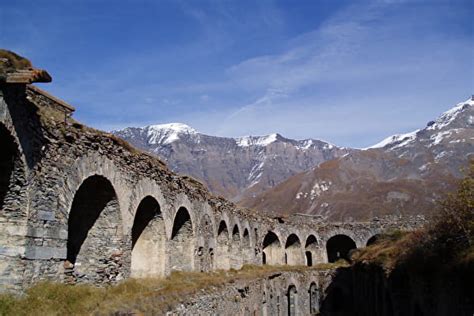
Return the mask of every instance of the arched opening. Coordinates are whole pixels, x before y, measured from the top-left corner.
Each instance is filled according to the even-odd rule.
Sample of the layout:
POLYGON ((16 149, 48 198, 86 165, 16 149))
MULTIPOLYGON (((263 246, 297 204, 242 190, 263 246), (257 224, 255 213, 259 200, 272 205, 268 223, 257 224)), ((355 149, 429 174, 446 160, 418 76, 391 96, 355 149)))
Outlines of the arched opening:
POLYGON ((265 265, 267 264, 267 261, 265 252, 263 252, 262 255, 262 264, 265 265))
POLYGON ((231 268, 236 269, 240 269, 242 266, 242 253, 241 244, 240 233, 239 228, 237 224, 235 224, 232 231, 231 255, 231 268))
POLYGON ((12 186, 19 183, 14 183, 19 180, 14 175, 16 170, 20 166, 21 162, 19 157, 18 148, 13 138, 7 129, 0 123, 0 188, 0 210, 4 208, 5 199, 12 186))
POLYGON ((328 262, 332 263, 342 259, 349 261, 349 253, 352 249, 356 249, 356 245, 354 241, 349 237, 345 235, 340 234, 332 237, 328 240, 326 245, 328 258, 328 262))
POLYGON ((122 264, 121 249, 121 244, 123 240, 119 205, 115 191, 109 180, 102 176, 95 175, 85 179, 75 194, 69 215, 68 224, 67 260, 75 266, 84 276, 81 280, 90 280, 107 282, 112 281, 119 275, 122 264))
POLYGON ((305 251, 306 265, 311 267, 314 263, 314 258, 316 258, 318 246, 318 242, 315 236, 313 235, 309 235, 306 240, 305 247, 305 251))
POLYGON ((319 312, 319 292, 316 284, 314 282, 312 283, 311 283, 309 291, 310 305, 310 315, 317 315, 319 312))
POLYGON ((305 253, 306 265, 309 266, 313 266, 313 260, 311 251, 306 251, 305 253))
POLYGON ((296 234, 290 234, 287 239, 285 246, 285 252, 286 264, 291 265, 298 265, 303 264, 303 257, 300 239, 299 238, 296 234))
POLYGON ((244 231, 242 239, 243 257, 243 262, 244 264, 253 262, 252 261, 252 256, 253 252, 251 246, 249 231, 247 228, 243 230, 244 231))
POLYGON ((229 250, 230 252, 229 246, 230 242, 229 237, 229 233, 227 225, 225 221, 221 220, 219 224, 218 230, 217 241, 216 256, 215 260, 216 268, 219 269, 228 270, 230 267, 230 257, 229 250))
POLYGON ((367 244, 366 242, 366 246, 369 246, 376 243, 379 239, 380 238, 380 234, 376 234, 374 235, 368 239, 367 244))
POLYGON ((180 207, 177 212, 174 219, 170 243, 170 251, 168 252, 171 270, 180 271, 192 271, 194 267, 194 235, 191 218, 188 210, 184 207, 180 207))
POLYGON ((282 264, 283 258, 281 243, 278 237, 274 232, 268 231, 263 241, 263 255, 265 255, 265 264, 275 265, 282 264))
POLYGON ((131 277, 137 277, 160 276, 164 275, 164 268, 165 232, 163 219, 159 203, 152 197, 147 195, 140 203, 137 209, 131 233, 132 241, 131 270, 131 277))
POLYGON ((287 295, 288 305, 288 315, 291 316, 295 316, 297 313, 297 291, 295 286, 293 285, 291 285, 288 289, 287 295))

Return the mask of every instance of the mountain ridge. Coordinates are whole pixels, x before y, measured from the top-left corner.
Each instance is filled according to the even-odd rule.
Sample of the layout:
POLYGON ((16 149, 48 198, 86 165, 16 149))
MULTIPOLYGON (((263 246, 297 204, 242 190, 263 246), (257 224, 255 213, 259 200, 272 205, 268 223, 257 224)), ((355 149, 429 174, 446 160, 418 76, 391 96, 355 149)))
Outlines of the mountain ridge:
POLYGON ((461 169, 468 164, 469 160, 474 158, 474 97, 455 106, 442 114, 434 121, 430 121, 425 127, 410 133, 393 135, 370 147, 359 151, 354 151, 336 159, 324 162, 312 169, 293 176, 271 189, 257 196, 242 200, 239 204, 264 212, 281 215, 288 215, 294 213, 302 213, 318 215, 334 220, 367 219, 371 217, 389 214, 402 214, 432 213, 434 202, 446 192, 453 188, 457 180, 463 176, 461 169))
POLYGON ((111 132, 139 148, 157 155, 166 162, 173 171, 191 176, 205 183, 212 192, 219 194, 234 201, 260 193, 284 180, 290 176, 310 168, 324 161, 338 157, 352 150, 344 147, 338 147, 328 142, 315 139, 294 140, 277 133, 262 136, 222 137, 203 134, 183 123, 170 123, 150 125, 141 127, 131 127, 111 132))

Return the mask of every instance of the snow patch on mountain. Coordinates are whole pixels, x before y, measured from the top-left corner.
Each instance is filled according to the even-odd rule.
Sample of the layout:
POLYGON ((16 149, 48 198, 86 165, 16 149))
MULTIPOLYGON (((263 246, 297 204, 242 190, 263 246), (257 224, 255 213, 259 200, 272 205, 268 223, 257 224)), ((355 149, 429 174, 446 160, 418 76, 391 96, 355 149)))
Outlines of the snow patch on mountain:
POLYGON ((411 132, 403 134, 397 134, 389 137, 374 145, 364 149, 382 148, 388 145, 399 143, 395 146, 398 147, 404 146, 413 141, 416 139, 416 134, 420 131, 418 128, 418 130, 411 132))
MULTIPOLYGON (((440 116, 436 121, 430 122, 424 130, 433 132, 447 127, 465 110, 469 107, 474 106, 474 97, 463 102, 459 103, 454 107, 440 115, 440 116)), ((363 149, 366 150, 376 148, 382 148, 388 146, 394 146, 389 149, 394 149, 402 147, 416 140, 418 132, 422 131, 418 129, 419 130, 404 134, 398 134, 391 136, 372 146, 363 149)), ((439 145, 444 138, 449 137, 453 133, 457 133, 457 128, 445 131, 441 131, 431 136, 432 144, 429 146, 439 145)), ((468 116, 468 123, 472 125, 472 116, 468 116)))
POLYGON ((236 142, 238 146, 242 147, 257 146, 261 146, 263 147, 268 145, 276 141, 277 139, 277 135, 278 134, 274 133, 266 136, 247 136, 236 138, 235 139, 236 142))
POLYGON ((474 102, 473 98, 471 98, 463 102, 457 104, 456 106, 449 110, 445 112, 432 124, 426 129, 428 130, 434 130, 441 129, 447 126, 456 119, 459 114, 465 109, 468 107, 474 106, 474 102))
POLYGON ((195 135, 199 133, 196 130, 185 124, 179 123, 170 123, 166 124, 151 125, 146 127, 148 143, 153 145, 162 144, 169 144, 175 141, 179 140, 181 135, 195 135))

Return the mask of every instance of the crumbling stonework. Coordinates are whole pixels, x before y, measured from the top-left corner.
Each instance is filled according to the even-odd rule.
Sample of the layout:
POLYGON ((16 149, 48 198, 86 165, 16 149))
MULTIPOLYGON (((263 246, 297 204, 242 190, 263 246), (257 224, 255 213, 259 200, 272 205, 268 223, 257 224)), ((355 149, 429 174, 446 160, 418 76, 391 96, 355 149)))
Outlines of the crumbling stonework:
POLYGON ((212 196, 198 181, 172 173, 159 159, 139 151, 112 135, 86 127, 70 118, 73 108, 35 87, 22 83, 0 82, 0 208, 0 291, 21 290, 38 280, 52 280, 72 283, 85 282, 99 285, 113 283, 129 277, 165 276, 174 270, 187 271, 208 271, 216 269, 237 269, 246 264, 270 264, 311 265, 328 261, 326 243, 333 236, 343 234, 352 239, 357 247, 364 246, 370 238, 388 228, 410 229, 420 224, 417 218, 361 223, 323 223, 299 216, 286 219, 264 217, 250 210, 239 208, 224 199, 212 196))
POLYGON ((331 273, 327 271, 308 270, 304 272, 287 272, 277 273, 264 278, 257 278, 249 282, 238 281, 213 291, 198 294, 165 315, 280 315, 315 315, 319 313, 320 305, 326 288, 331 279, 331 273))

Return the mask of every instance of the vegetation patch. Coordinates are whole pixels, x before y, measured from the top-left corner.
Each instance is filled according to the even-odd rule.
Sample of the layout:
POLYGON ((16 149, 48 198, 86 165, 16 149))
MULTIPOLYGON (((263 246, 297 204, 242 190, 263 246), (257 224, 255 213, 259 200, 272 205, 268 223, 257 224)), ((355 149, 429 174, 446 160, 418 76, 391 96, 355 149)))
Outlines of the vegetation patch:
POLYGON ((3 49, 0 49, 0 74, 14 71, 20 69, 31 69, 32 65, 29 60, 11 51, 3 49))
POLYGON ((361 263, 374 263, 382 266, 388 271, 393 270, 396 266, 403 265, 414 272, 425 274, 440 270, 466 269, 473 270, 474 262, 474 161, 471 161, 467 176, 459 183, 459 187, 456 193, 448 195, 446 199, 439 203, 438 210, 430 225, 423 229, 411 232, 394 232, 383 235, 377 242, 370 246, 355 252, 353 256, 353 261, 361 263))
POLYGON ((188 272, 173 272, 168 278, 156 279, 149 278, 143 279, 128 279, 116 285, 101 288, 90 285, 71 285, 49 282, 42 282, 35 285, 20 296, 9 294, 0 295, 0 315, 108 315, 112 314, 123 315, 159 314, 166 311, 172 310, 175 305, 184 301, 189 302, 190 296, 203 292, 211 293, 216 291, 227 284, 239 281, 249 281, 261 278, 265 278, 275 273, 315 271, 333 269, 348 265, 345 263, 315 265, 314 267, 298 266, 267 266, 245 265, 241 270, 217 271, 210 273, 188 272))

